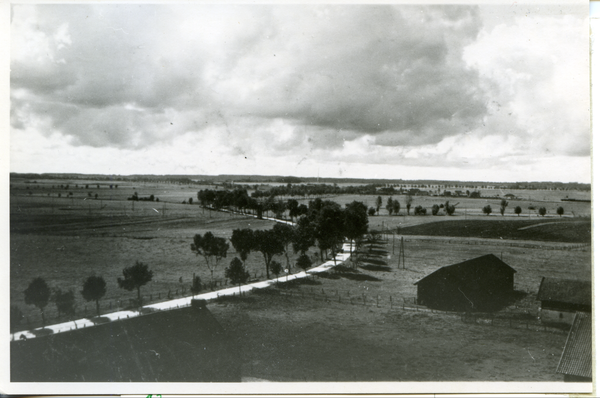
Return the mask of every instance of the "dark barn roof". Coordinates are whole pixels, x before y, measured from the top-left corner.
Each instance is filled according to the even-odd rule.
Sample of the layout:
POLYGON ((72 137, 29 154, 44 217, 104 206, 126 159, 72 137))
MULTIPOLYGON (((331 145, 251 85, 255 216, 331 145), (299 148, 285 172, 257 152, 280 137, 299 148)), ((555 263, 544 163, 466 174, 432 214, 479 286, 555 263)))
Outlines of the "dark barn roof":
POLYGON ((540 286, 537 298, 538 301, 550 301, 578 305, 591 306, 592 293, 591 288, 591 281, 573 280, 565 279, 549 278, 543 277, 540 286))
POLYGON ((471 276, 474 271, 481 268, 495 268, 504 269, 509 272, 515 273, 516 271, 493 254, 489 254, 459 263, 442 267, 418 281, 413 284, 417 285, 424 281, 435 278, 441 277, 446 278, 450 277, 455 280, 459 280, 462 282, 466 282, 471 279, 471 276))
POLYGON ((16 382, 186 382, 241 382, 241 369, 237 351, 223 329, 201 300, 194 300, 192 306, 173 310, 162 311, 127 319, 103 323, 90 327, 28 340, 11 342, 11 381, 16 382))
POLYGON ((559 363, 556 372, 566 375, 588 378, 592 378, 592 329, 591 314, 582 312, 577 312, 570 331, 559 363))

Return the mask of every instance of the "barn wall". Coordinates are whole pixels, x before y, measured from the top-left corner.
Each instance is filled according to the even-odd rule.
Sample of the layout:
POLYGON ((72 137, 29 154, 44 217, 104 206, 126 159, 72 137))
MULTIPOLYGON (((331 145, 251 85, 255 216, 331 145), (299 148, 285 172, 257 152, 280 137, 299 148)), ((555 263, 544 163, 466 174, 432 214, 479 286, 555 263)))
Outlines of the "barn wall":
POLYGON ((577 313, 563 310, 557 310, 541 308, 540 317, 543 322, 554 323, 563 323, 569 325, 573 323, 576 314, 577 313))

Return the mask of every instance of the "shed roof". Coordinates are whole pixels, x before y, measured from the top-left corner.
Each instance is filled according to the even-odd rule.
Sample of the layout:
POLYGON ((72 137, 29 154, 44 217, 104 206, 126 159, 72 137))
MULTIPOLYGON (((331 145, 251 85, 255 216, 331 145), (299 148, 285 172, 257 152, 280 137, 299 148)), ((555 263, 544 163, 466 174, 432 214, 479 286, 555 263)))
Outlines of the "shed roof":
POLYGON ((556 372, 567 375, 592 378, 592 318, 590 313, 581 312, 577 312, 570 331, 560 360, 556 372))
POLYGON ((592 291, 591 290, 591 281, 574 280, 543 277, 540 286, 537 298, 538 301, 550 301, 581 305, 586 305, 591 306, 592 291))
POLYGON ((465 275, 479 268, 503 268, 510 272, 514 273, 517 271, 492 254, 489 254, 482 256, 459 263, 442 267, 413 284, 417 285, 423 281, 431 278, 442 277, 450 274, 459 275, 465 275))

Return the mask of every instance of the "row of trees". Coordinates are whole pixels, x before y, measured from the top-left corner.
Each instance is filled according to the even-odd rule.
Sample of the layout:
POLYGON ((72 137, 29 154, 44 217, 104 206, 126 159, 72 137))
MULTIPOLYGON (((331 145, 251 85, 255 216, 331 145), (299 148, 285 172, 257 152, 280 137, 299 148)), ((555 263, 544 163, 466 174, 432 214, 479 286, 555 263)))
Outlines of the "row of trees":
MULTIPOLYGON (((504 216, 505 211, 508 205, 507 201, 503 200, 501 204, 500 211, 501 215, 504 216)), ((484 214, 488 215, 492 213, 492 209, 491 205, 485 205, 482 210, 484 214)), ((543 217, 547 214, 547 210, 545 207, 541 207, 537 210, 539 215, 543 217)), ((564 207, 558 207, 555 213, 561 217, 564 213, 564 207)), ((514 207, 514 213, 519 216, 522 212, 522 208, 519 206, 514 207)), ((530 206, 529 210, 535 210, 536 207, 530 206)))
MULTIPOLYGON (((336 202, 326 200, 316 199, 309 202, 305 213, 299 217, 295 226, 279 223, 275 224, 271 230, 235 229, 229 240, 238 254, 243 266, 251 252, 260 252, 264 259, 267 278, 270 278, 270 271, 277 275, 283 270, 280 263, 273 260, 275 255, 284 255, 286 260, 286 270, 291 270, 289 255, 291 246, 294 253, 301 253, 295 265, 306 270, 311 264, 310 257, 305 253, 316 243, 321 253, 321 258, 329 251, 335 260, 335 254, 345 238, 358 242, 368 230, 367 207, 361 202, 355 201, 346 205, 344 209, 336 202)), ((195 254, 204 258, 206 265, 210 272, 212 285, 214 271, 217 269, 222 259, 226 257, 229 246, 227 239, 215 236, 210 230, 203 235, 196 234, 190 247, 195 254)))
MULTIPOLYGON (((36 306, 41 312, 42 322, 45 326, 45 309, 50 302, 55 303, 58 314, 71 316, 75 314, 75 294, 73 290, 63 291, 59 288, 55 289, 51 289, 43 277, 38 277, 33 279, 24 292, 25 304, 36 306)), ((141 287, 145 285, 153 279, 153 273, 146 264, 136 261, 135 265, 122 270, 123 276, 116 279, 119 287, 129 291, 137 290, 137 301, 140 306, 142 302, 141 293, 141 287)), ((103 298, 106 293, 106 282, 103 277, 92 275, 87 278, 83 283, 80 293, 86 302, 94 301, 96 305, 96 312, 100 316, 100 310, 99 301, 103 298)), ((19 323, 23 316, 21 311, 15 306, 11 306, 10 312, 11 318, 11 327, 19 323)))
POLYGON ((242 212, 250 211, 261 219, 264 213, 270 211, 277 218, 282 218, 283 214, 287 211, 292 221, 299 216, 304 215, 308 213, 308 207, 304 204, 299 204, 297 200, 293 199, 289 199, 286 201, 276 199, 276 196, 272 195, 260 201, 253 197, 250 197, 245 189, 238 188, 234 190, 210 190, 208 189, 199 191, 197 195, 201 206, 217 209, 226 209, 242 212))

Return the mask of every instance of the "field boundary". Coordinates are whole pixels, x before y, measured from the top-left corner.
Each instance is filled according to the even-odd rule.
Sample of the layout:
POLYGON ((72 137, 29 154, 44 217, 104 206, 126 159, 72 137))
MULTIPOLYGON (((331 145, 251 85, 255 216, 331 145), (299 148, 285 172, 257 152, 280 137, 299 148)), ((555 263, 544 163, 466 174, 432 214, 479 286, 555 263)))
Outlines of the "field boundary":
POLYGON ((518 319, 532 314, 528 311, 511 311, 494 314, 488 313, 468 313, 433 309, 416 304, 416 298, 412 297, 408 298, 399 297, 395 301, 393 296, 385 297, 378 295, 374 297, 366 294, 358 295, 340 294, 336 291, 329 294, 323 288, 315 290, 311 288, 311 291, 294 291, 289 289, 265 290, 258 293, 296 299, 308 299, 328 303, 334 303, 369 308, 375 307, 392 311, 403 311, 450 315, 459 318, 465 323, 489 326, 504 327, 542 332, 566 334, 567 330, 541 323, 537 318, 531 319, 518 319))
POLYGON ((478 238, 455 237, 447 236, 441 236, 437 237, 422 235, 405 235, 399 234, 394 230, 388 230, 384 231, 377 231, 387 239, 393 238, 398 239, 402 238, 406 243, 412 240, 424 242, 441 243, 464 245, 483 245, 511 247, 532 248, 551 250, 580 250, 584 251, 591 247, 591 243, 547 242, 549 241, 531 241, 478 238))

